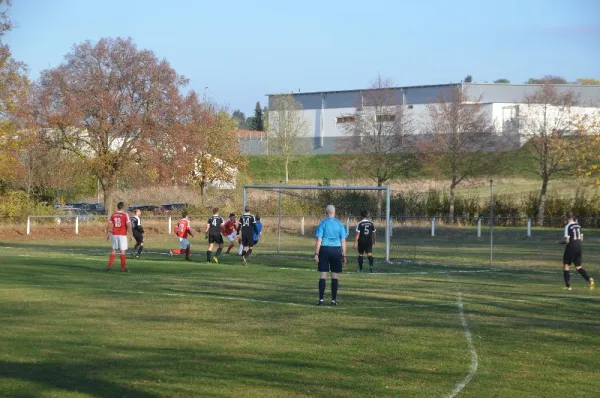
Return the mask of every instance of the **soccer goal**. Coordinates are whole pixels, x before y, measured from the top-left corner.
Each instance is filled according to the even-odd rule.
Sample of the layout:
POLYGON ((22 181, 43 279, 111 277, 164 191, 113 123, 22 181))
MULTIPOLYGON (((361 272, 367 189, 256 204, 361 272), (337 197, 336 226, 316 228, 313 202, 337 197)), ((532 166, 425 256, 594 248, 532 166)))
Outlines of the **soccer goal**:
POLYGON ((257 247, 257 252, 293 255, 304 255, 311 252, 314 241, 313 237, 318 224, 324 217, 325 205, 332 204, 336 207, 336 217, 345 224, 348 234, 348 253, 352 253, 352 244, 354 240, 356 224, 362 219, 361 213, 366 212, 368 218, 374 222, 376 228, 377 244, 373 255, 390 262, 390 236, 391 232, 390 213, 391 192, 389 186, 376 187, 362 186, 341 186, 261 185, 244 185, 243 190, 243 207, 248 206, 253 214, 259 215, 263 224, 263 235, 257 247))

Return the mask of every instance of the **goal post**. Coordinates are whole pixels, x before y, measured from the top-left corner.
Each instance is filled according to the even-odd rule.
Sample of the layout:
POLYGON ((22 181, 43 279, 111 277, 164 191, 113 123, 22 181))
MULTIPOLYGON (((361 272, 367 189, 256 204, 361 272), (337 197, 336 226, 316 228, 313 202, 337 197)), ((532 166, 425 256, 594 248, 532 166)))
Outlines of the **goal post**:
MULTIPOLYGON (((282 234, 282 220, 283 216, 282 201, 283 194, 295 198, 299 209, 295 210, 295 216, 301 218, 301 229, 304 233, 305 223, 305 216, 323 218, 325 206, 331 202, 336 208, 336 216, 346 218, 341 220, 346 226, 351 219, 359 219, 361 207, 365 208, 369 207, 366 202, 360 202, 361 194, 376 192, 378 198, 361 197, 373 207, 373 203, 377 203, 376 207, 379 211, 379 204, 385 200, 385 210, 381 208, 381 216, 378 220, 385 225, 385 261, 390 263, 390 241, 392 225, 390 215, 391 207, 391 190, 389 186, 325 186, 283 185, 259 184, 257 185, 244 185, 242 195, 242 212, 249 203, 249 190, 259 190, 275 194, 262 199, 261 203, 258 207, 251 203, 251 210, 262 214, 266 211, 270 211, 270 216, 276 218, 277 224, 276 230, 277 234, 277 253, 281 252, 282 234), (335 203, 335 191, 351 194, 347 191, 352 191, 358 198, 353 198, 356 202, 335 203), (298 194, 297 191, 306 193, 312 191, 312 196, 308 194, 298 194), (318 209, 319 214, 314 214, 314 209, 318 209), (304 205, 312 205, 310 210, 304 205), (323 194, 328 191, 332 194, 323 194)), ((348 238, 350 245, 354 238, 351 234, 348 238)), ((371 212, 370 216, 375 215, 371 212)))

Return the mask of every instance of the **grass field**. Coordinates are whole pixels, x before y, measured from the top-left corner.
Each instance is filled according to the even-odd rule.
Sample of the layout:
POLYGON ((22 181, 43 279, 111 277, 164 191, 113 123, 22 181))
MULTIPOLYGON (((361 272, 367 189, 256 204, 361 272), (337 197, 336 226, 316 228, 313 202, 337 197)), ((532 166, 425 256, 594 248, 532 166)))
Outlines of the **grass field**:
MULTIPOLYGON (((318 396, 368 397, 403 396, 434 397, 452 396, 505 397, 534 397, 597 396, 600 386, 600 328, 598 292, 589 292, 582 278, 573 271, 573 292, 562 291, 561 246, 554 245, 557 231, 539 231, 529 240, 516 237, 514 230, 498 231, 497 266, 488 266, 486 243, 462 232, 440 230, 440 238, 427 238, 425 230, 394 235, 395 243, 410 257, 410 246, 419 244, 412 262, 376 265, 376 274, 347 272, 342 275, 337 307, 315 307, 318 275, 309 260, 311 239, 293 236, 286 240, 286 257, 272 254, 273 240, 258 247, 248 266, 243 267, 235 256, 221 258, 221 264, 205 264, 204 239, 193 240, 193 263, 164 255, 175 239, 165 235, 147 236, 148 252, 143 260, 128 260, 131 273, 105 272, 108 244, 100 237, 50 237, 0 242, 2 273, 0 284, 2 327, 0 331, 0 396, 43 397, 318 396)), ((586 231, 586 267, 592 276, 599 276, 600 234, 586 231)), ((345 270, 355 271, 354 259, 345 270)))

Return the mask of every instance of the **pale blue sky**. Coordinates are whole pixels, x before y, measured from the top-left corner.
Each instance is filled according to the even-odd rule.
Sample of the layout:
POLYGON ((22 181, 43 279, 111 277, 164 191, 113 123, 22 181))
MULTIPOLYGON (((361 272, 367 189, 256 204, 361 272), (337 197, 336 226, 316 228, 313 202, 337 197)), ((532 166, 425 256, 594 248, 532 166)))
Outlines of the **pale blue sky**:
POLYGON ((505 77, 516 83, 547 74, 557 74, 573 80, 579 77, 600 77, 600 0, 497 0, 434 1, 368 0, 241 1, 163 0, 14 0, 11 15, 18 27, 6 37, 16 58, 29 64, 31 78, 37 79, 41 70, 58 65, 74 43, 106 37, 131 37, 139 47, 153 50, 158 56, 166 58, 178 72, 191 79, 190 87, 203 94, 206 86, 208 95, 222 104, 251 113, 256 101, 266 102, 265 92, 341 90, 365 87, 379 73, 392 79, 396 85, 419 85, 457 82, 470 73, 479 83, 505 77))

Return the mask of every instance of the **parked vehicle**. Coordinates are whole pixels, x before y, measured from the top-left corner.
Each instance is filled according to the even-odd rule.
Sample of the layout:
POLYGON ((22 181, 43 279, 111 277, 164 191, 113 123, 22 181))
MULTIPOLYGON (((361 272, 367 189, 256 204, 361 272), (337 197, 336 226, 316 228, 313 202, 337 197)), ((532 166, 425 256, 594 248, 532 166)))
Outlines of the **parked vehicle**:
POLYGON ((82 209, 83 209, 93 214, 105 214, 105 210, 104 206, 100 203, 94 202, 76 202, 74 203, 70 203, 65 206, 70 207, 82 209))
POLYGON ((170 203, 166 204, 162 204, 161 209, 164 213, 169 214, 179 212, 193 208, 193 205, 189 203, 170 203))
POLYGON ((64 222, 70 223, 74 221, 74 216, 78 216, 81 223, 87 221, 91 214, 85 209, 68 206, 66 206, 59 208, 60 212, 66 217, 57 216, 56 219, 57 224, 64 222))
POLYGON ((132 212, 139 209, 140 211, 145 212, 154 212, 157 208, 158 210, 159 206, 151 205, 132 205, 134 206, 130 206, 125 209, 129 212, 132 212))

